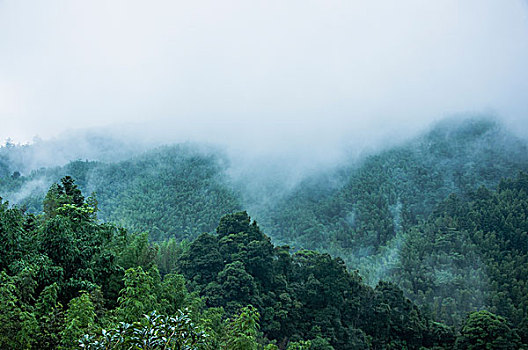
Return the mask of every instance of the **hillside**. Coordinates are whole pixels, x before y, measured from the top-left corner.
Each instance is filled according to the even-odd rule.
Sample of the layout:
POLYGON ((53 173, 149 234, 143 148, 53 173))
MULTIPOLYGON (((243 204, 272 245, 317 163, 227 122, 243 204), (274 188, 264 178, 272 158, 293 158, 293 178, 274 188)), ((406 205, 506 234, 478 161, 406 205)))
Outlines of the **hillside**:
POLYGON ((73 161, 62 167, 44 168, 32 172, 27 176, 14 177, 10 176, 0 178, 0 189, 6 199, 25 207, 32 212, 42 211, 42 201, 49 187, 67 174, 75 178, 80 188, 87 193, 95 192, 99 207, 101 211, 100 219, 117 223, 134 231, 149 231, 152 240, 161 240, 171 238, 190 239, 203 232, 211 232, 222 215, 241 208, 237 196, 226 184, 227 180, 223 174, 227 164, 224 156, 214 150, 190 145, 178 145, 158 148, 127 160, 111 163, 92 161, 73 161))
POLYGON ((401 260, 391 274, 391 279, 401 286, 407 295, 421 305, 426 305, 434 317, 450 324, 461 324, 467 312, 484 308, 507 318, 517 325, 522 325, 524 338, 528 336, 528 290, 526 283, 528 276, 528 174, 522 173, 515 179, 501 181, 495 189, 490 190, 482 186, 467 199, 452 194, 439 205, 425 222, 410 229, 406 234, 406 239, 400 251, 401 260))
MULTIPOLYGON (((361 160, 350 160, 331 170, 321 169, 318 174, 307 176, 292 189, 276 195, 278 184, 271 190, 264 186, 249 197, 246 192, 254 172, 233 183, 229 177, 230 163, 227 156, 215 149, 191 144, 160 147, 140 155, 117 161, 72 161, 63 166, 42 168, 14 177, 16 170, 28 166, 23 159, 39 164, 32 155, 39 154, 29 146, 11 146, 2 148, 0 154, 0 190, 4 198, 36 212, 41 211, 41 203, 50 185, 65 175, 72 175, 85 193, 95 192, 101 212, 101 219, 117 223, 135 231, 149 231, 153 240, 192 238, 203 232, 211 232, 221 215, 247 207, 275 241, 299 248, 317 249, 341 257, 351 266, 356 266, 373 283, 385 275, 384 265, 392 265, 397 259, 397 251, 402 243, 402 232, 426 219, 438 203, 453 192, 465 198, 482 185, 492 189, 503 177, 514 177, 520 171, 528 171, 528 154, 526 144, 513 136, 498 123, 487 119, 466 119, 461 121, 449 120, 439 123, 427 133, 404 144, 371 155, 361 160)), ((102 141, 104 145, 124 145, 92 136, 87 143, 102 141)), ((274 173, 258 175, 273 183, 274 173)), ((116 151, 116 159, 125 157, 125 151, 116 151)), ((101 159, 109 159, 111 151, 107 149, 101 159)))
MULTIPOLYGON (((6 219, 4 234, 11 231, 10 214, 20 218, 22 230, 33 227, 36 213, 39 222, 57 214, 55 197, 60 197, 60 187, 50 187, 65 175, 71 175, 85 194, 96 192, 85 204, 99 210, 97 221, 118 224, 133 233, 145 232, 149 235, 130 236, 124 260, 136 259, 151 268, 154 261, 162 277, 176 270, 186 278, 189 290, 210 308, 222 307, 229 315, 249 304, 256 306, 261 316, 261 325, 267 339, 319 339, 341 349, 353 339, 362 346, 404 342, 429 346, 435 336, 426 332, 444 332, 451 345, 469 319, 466 315, 485 309, 494 314, 476 313, 480 317, 516 328, 515 335, 528 343, 527 252, 528 210, 527 186, 528 154, 526 143, 515 137, 496 122, 484 118, 459 121, 443 121, 425 134, 396 147, 307 176, 290 191, 274 197, 260 189, 248 197, 230 176, 233 166, 226 155, 214 148, 188 144, 161 147, 114 162, 96 161, 72 161, 63 166, 40 168, 28 174, 17 172, 12 151, 21 152, 15 145, 0 151, 0 194, 26 211, 20 213, 3 203, 6 219), (384 305, 393 305, 409 323, 409 333, 401 329, 385 335, 380 329, 393 324, 391 312, 384 314, 384 305), (337 304, 332 300, 339 297, 327 288, 341 290, 346 296, 351 288, 359 293, 356 299, 346 297, 337 304), (368 326, 371 312, 388 317, 386 325, 368 326), (248 207, 269 239, 245 212, 223 217, 248 207), (330 270, 340 282, 325 280, 330 270), (229 282, 234 278, 240 280, 236 286, 229 282), (330 312, 334 321, 327 323, 330 312), (350 320, 350 312, 358 317, 350 320), (325 304, 324 310, 315 306, 325 304)), ((114 285, 109 302, 113 308, 119 285, 114 285)), ((18 260, 8 248, 2 259, 18 260)), ((11 273, 21 273, 15 263, 11 273)), ((274 174, 267 174, 275 185, 274 174)))
POLYGON ((258 350, 299 349, 437 349, 466 348, 464 344, 487 339, 497 345, 508 344, 504 349, 515 349, 522 340, 504 318, 488 313, 473 313, 459 333, 451 327, 433 321, 392 284, 382 281, 374 288, 365 284, 356 272, 348 271, 341 259, 307 250, 291 253, 288 247, 274 245, 245 211, 222 216, 215 234, 202 233, 189 245, 149 244, 144 235, 134 235, 116 226, 97 222, 97 211, 69 177, 65 177, 47 193, 44 212, 36 216, 0 203, 0 273, 0 347, 14 349, 76 349, 80 348, 97 349, 162 349, 229 350, 252 349, 258 350), (169 261, 174 267, 169 273, 160 273, 160 261, 169 261), (482 335, 466 331, 475 323, 482 324, 482 335), (493 333, 498 328, 500 337, 493 333))
POLYGON ((503 177, 514 177, 521 171, 528 171, 528 155, 526 143, 516 138, 494 121, 483 119, 471 119, 460 121, 445 121, 437 125, 426 134, 397 147, 367 157, 362 161, 353 165, 344 166, 331 173, 324 173, 307 179, 281 201, 273 206, 262 208, 256 214, 261 224, 275 240, 290 245, 329 252, 334 255, 343 257, 350 266, 355 266, 374 283, 385 274, 386 269, 397 261, 399 248, 404 240, 402 233, 427 218, 434 208, 452 192, 466 199, 481 185, 492 189, 503 177))

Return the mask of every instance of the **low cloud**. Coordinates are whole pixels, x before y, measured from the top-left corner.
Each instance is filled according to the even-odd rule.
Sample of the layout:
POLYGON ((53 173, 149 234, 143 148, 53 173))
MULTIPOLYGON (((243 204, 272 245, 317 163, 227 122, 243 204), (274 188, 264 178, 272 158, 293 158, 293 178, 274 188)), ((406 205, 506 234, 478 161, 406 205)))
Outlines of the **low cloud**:
POLYGON ((144 140, 151 142, 203 141, 225 144, 235 152, 249 151, 256 156, 269 153, 302 161, 342 157, 342 148, 358 150, 415 134, 434 121, 458 112, 497 114, 518 133, 528 133, 528 68, 528 10, 525 2, 484 0, 427 2, 413 0, 356 2, 324 1, 213 1, 173 2, 114 1, 66 2, 55 0, 44 2, 1 1, 0 6, 0 140, 31 141, 35 135, 48 139, 71 130, 103 127, 123 135, 131 135, 131 141, 144 140))

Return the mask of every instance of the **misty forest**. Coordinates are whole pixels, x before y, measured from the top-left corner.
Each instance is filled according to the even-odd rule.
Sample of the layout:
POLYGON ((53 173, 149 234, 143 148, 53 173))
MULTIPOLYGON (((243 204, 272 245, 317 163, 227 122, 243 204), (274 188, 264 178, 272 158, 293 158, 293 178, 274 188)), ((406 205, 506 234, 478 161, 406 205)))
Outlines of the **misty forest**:
POLYGON ((528 0, 367 0, 152 0, 0 0, 0 350, 528 350, 528 0))
POLYGON ((125 146, 115 139, 91 134, 85 141, 93 152, 115 149, 119 156, 105 155, 95 160, 71 159, 66 163, 35 166, 34 160, 64 145, 41 142, 25 145, 5 143, 0 152, 0 349, 319 349, 528 349, 528 144, 508 131, 499 121, 487 118, 441 121, 414 138, 311 173, 284 187, 279 176, 272 172, 261 174, 260 181, 251 181, 222 148, 193 143, 175 144, 125 152, 125 146))

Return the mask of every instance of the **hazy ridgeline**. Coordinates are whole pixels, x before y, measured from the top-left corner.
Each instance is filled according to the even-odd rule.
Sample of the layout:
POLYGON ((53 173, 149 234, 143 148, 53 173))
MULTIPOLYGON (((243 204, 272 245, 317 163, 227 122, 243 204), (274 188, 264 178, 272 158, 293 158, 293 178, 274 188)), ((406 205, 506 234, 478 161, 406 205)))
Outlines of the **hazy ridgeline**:
POLYGON ((202 350, 408 350, 528 349, 528 0, 500 1, 242 1, 0 1, 0 349, 77 349, 81 344, 88 349, 172 348, 202 350))
MULTIPOLYGON (((203 232, 213 232, 223 214, 246 209, 275 243, 290 245, 294 250, 304 248, 327 252, 344 259, 350 269, 357 269, 369 284, 374 285, 380 280, 396 281, 407 295, 421 305, 426 305, 435 318, 451 324, 459 325, 466 313, 486 306, 520 324, 524 314, 517 314, 507 307, 500 307, 492 298, 506 292, 508 283, 500 278, 501 267, 493 267, 499 252, 503 251, 458 222, 441 226, 438 220, 448 221, 442 211, 444 200, 451 194, 470 206, 481 186, 493 191, 502 178, 515 178, 520 171, 528 171, 528 153, 525 141, 516 137, 495 120, 483 118, 470 118, 459 121, 452 119, 438 123, 425 133, 390 147, 372 148, 368 151, 344 150, 332 160, 313 158, 313 165, 306 161, 310 156, 281 155, 267 158, 259 154, 256 158, 224 148, 190 143, 167 146, 91 134, 79 141, 79 137, 48 142, 42 141, 26 146, 8 145, 0 149, 0 192, 5 199, 32 212, 40 212, 46 191, 64 175, 71 175, 85 194, 95 192, 99 208, 99 219, 119 224, 135 232, 147 231, 151 240, 192 240, 203 232), (444 246, 434 248, 427 239, 438 242, 437 231, 455 232, 444 246)), ((511 306, 523 303, 513 296, 511 306)))

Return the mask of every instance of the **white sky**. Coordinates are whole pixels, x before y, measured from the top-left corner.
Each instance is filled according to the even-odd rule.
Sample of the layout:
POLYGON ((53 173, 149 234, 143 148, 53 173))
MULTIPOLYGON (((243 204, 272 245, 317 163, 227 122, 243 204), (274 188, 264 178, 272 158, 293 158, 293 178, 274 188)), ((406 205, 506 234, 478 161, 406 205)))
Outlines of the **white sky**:
POLYGON ((528 4, 520 0, 438 0, 336 1, 332 0, 194 1, 49 1, 0 0, 0 142, 8 137, 20 142, 31 140, 36 135, 47 139, 69 129, 111 126, 118 131, 124 122, 153 138, 203 140, 251 145, 256 148, 312 145, 314 150, 326 150, 352 138, 366 138, 394 129, 398 136, 417 130, 432 121, 453 113, 468 112, 492 112, 519 131, 528 133, 528 4))

